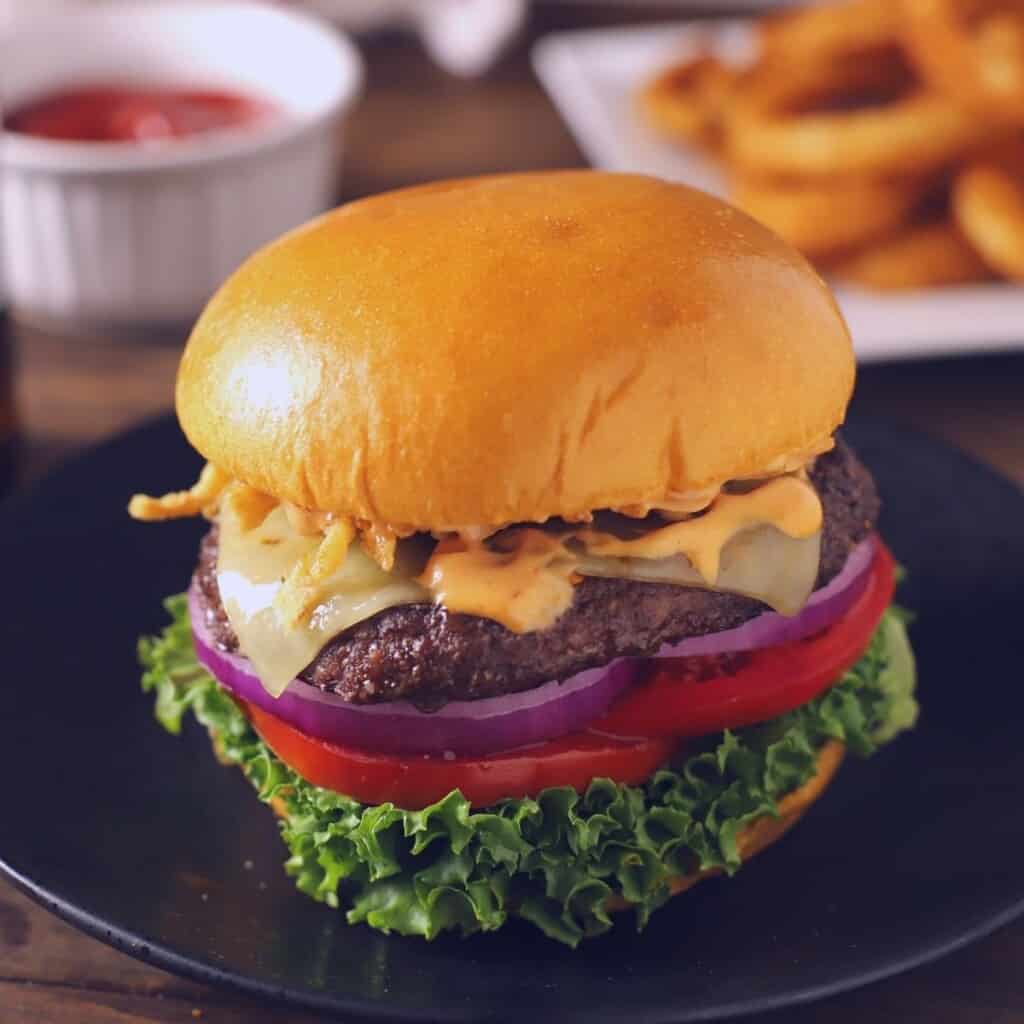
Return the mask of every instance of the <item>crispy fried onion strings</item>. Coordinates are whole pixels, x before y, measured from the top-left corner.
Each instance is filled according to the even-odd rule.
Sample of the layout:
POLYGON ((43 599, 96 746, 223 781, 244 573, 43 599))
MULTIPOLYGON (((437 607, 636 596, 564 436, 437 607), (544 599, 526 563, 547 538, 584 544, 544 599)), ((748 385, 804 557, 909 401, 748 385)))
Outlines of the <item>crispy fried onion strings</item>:
POLYGON ((216 513, 223 492, 231 481, 230 477, 211 463, 206 463, 202 470, 196 483, 187 490, 169 493, 158 498, 142 494, 133 495, 129 503, 128 510, 132 518, 143 521, 157 521, 203 515, 210 519, 216 513))

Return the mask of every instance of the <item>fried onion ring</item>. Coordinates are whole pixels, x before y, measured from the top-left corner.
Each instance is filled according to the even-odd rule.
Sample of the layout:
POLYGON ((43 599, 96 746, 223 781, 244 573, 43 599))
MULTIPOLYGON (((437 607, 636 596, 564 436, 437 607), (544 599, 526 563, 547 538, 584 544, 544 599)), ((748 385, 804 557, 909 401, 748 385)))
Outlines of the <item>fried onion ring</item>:
POLYGON ((1015 280, 1024 281, 1024 141, 1004 147, 968 166, 956 179, 953 189, 953 209, 960 229, 990 267, 997 272, 1015 280))
POLYGON ((1017 124, 1024 123, 1024 10, 1017 0, 903 0, 907 51, 926 82, 959 102, 1017 124))
POLYGON ((659 134, 671 139, 693 141, 715 146, 720 134, 722 112, 725 100, 734 80, 734 72, 713 56, 703 54, 670 66, 649 82, 639 95, 640 108, 649 122, 659 134))
POLYGON ((898 4, 888 0, 848 0, 840 3, 832 3, 775 14, 761 19, 758 26, 758 38, 762 56, 770 60, 783 59, 804 60, 823 56, 865 54, 893 45, 898 39, 901 26, 901 14, 898 4))
POLYGON ((809 182, 779 181, 740 177, 734 183, 730 200, 780 235, 783 239, 814 259, 853 248, 891 233, 904 224, 923 194, 925 186, 914 180, 840 178, 809 182))
POLYGON ((944 220, 933 223, 913 226, 858 253, 832 266, 829 271, 836 276, 876 290, 895 290, 918 289, 967 283, 988 279, 991 275, 985 264, 952 221, 944 220))
POLYGON ((743 171, 779 176, 895 176, 932 171, 945 166, 990 134, 990 127, 943 96, 918 88, 898 53, 892 52, 884 59, 833 59, 781 66, 769 62, 746 75, 726 118, 726 149, 733 162, 743 171))

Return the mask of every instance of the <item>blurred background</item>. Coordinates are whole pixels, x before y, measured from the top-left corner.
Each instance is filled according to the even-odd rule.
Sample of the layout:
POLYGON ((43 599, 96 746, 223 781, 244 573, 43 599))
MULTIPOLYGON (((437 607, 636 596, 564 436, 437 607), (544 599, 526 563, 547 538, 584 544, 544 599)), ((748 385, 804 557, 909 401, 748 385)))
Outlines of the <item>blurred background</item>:
POLYGON ((864 370, 857 403, 954 439, 1010 472, 1024 472, 1020 433, 1024 331, 1024 5, 1020 0, 858 0, 785 10, 765 2, 560 3, 519 0, 324 0, 236 3, 195 0, 0 0, 0 298, 3 326, 0 390, 4 490, 29 483, 67 454, 169 406, 175 366, 190 323, 219 282, 255 247, 322 210, 353 197, 436 178, 499 171, 588 165, 658 174, 726 195, 802 249, 834 283, 864 370))

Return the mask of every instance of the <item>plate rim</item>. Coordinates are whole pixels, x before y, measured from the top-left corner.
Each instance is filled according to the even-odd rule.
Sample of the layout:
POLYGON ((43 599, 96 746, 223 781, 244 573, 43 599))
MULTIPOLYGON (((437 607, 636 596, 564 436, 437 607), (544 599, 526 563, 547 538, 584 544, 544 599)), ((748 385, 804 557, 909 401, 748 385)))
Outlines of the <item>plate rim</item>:
MULTIPOLYGON (((448 1022, 479 1020, 469 1007, 464 1012, 452 1007, 439 1010, 404 1008, 400 1010, 347 996, 329 995, 283 985, 277 986, 205 960, 180 953, 161 942, 139 935, 50 892, 8 864, 0 854, 0 875, 44 909, 92 938, 139 961, 193 981, 296 1008, 333 1013, 343 1012, 367 1021, 448 1022)), ((646 1013, 635 1018, 657 1024, 716 1021, 809 1004, 860 989, 935 962, 1001 929, 1024 914, 1024 896, 997 913, 983 917, 953 938, 924 947, 917 952, 849 978, 805 987, 786 993, 744 1000, 692 1012, 646 1013)), ((532 1015, 537 1022, 567 1020, 564 1009, 551 1014, 538 1010, 532 1015)), ((587 1020, 621 1019, 588 1013, 587 1020)), ((395 935, 393 941, 424 941, 395 935)))

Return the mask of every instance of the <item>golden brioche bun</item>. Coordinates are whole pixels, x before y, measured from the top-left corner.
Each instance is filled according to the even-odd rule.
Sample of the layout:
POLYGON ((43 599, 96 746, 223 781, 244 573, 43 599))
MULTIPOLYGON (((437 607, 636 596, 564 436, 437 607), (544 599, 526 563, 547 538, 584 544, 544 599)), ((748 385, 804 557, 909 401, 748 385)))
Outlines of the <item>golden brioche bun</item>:
POLYGON ((580 516, 600 507, 657 506, 669 496, 772 470, 780 458, 821 446, 842 420, 853 385, 854 361, 848 332, 826 285, 796 251, 738 210, 701 192, 648 177, 576 171, 483 177, 402 190, 345 205, 256 252, 220 289, 201 316, 184 351, 175 394, 178 414, 188 439, 209 461, 253 487, 300 506, 413 528, 436 530, 580 516))

